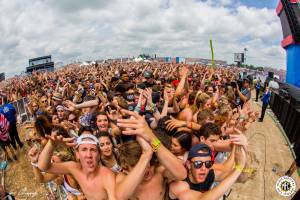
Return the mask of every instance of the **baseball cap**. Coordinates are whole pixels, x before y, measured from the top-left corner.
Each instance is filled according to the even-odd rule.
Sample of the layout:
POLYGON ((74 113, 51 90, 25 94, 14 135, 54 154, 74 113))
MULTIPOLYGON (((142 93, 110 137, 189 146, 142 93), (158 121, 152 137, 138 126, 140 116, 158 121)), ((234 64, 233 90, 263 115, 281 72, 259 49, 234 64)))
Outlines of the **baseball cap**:
POLYGON ((251 83, 251 82, 248 78, 244 78, 243 81, 245 81, 249 83, 251 83))
POLYGON ((203 143, 199 143, 201 144, 197 144, 191 147, 191 148, 188 155, 188 160, 189 160, 195 157, 204 157, 209 156, 213 159, 211 160, 214 161, 214 156, 212 151, 210 147, 207 145, 203 143), (204 153, 199 153, 199 151, 204 151, 204 153))
POLYGON ((144 73, 144 77, 147 78, 152 78, 153 75, 151 71, 145 71, 144 73))
POLYGON ((55 92, 52 97, 52 99, 56 100, 57 101, 62 101, 63 98, 61 94, 57 92, 55 92))
POLYGON ((82 144, 93 144, 98 146, 99 145, 99 141, 94 135, 90 134, 82 134, 81 136, 77 138, 76 143, 77 143, 76 148, 77 148, 82 144), (85 140, 85 139, 89 139, 90 140, 85 140))

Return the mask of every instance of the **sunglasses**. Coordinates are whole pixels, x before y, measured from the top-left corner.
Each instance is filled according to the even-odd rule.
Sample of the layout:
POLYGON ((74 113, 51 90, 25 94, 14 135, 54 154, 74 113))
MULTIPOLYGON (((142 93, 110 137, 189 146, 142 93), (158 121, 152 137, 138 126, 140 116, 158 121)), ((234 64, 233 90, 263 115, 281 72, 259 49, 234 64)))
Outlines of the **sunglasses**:
POLYGON ((203 166, 204 163, 205 165, 205 167, 209 169, 210 168, 212 167, 213 163, 213 161, 204 161, 206 162, 200 161, 194 161, 193 164, 194 168, 199 169, 203 166))
POLYGON ((47 100, 43 100, 40 102, 44 103, 47 103, 47 100))

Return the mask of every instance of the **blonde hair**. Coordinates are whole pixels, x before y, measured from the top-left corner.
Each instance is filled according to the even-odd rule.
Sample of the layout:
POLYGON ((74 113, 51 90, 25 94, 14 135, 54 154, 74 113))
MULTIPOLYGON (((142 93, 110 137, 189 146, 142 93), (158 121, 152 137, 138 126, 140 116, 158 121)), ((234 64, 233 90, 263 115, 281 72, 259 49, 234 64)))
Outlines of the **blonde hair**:
POLYGON ((142 153, 142 149, 140 145, 135 141, 131 141, 129 142, 124 143, 120 146, 119 151, 118 159, 120 162, 120 164, 123 169, 127 169, 128 167, 132 167, 136 165, 138 162, 142 153))
POLYGON ((197 108, 198 109, 202 108, 206 102, 210 99, 210 96, 205 93, 201 93, 200 96, 199 94, 195 100, 195 104, 197 108))

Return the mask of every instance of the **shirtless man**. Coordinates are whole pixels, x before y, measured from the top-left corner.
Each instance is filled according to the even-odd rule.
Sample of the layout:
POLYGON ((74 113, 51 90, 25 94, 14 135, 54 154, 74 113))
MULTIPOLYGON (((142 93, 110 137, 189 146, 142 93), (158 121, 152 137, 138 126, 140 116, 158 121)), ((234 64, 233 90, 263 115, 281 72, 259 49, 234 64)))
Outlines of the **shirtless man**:
POLYGON ((107 168, 102 166, 98 165, 100 158, 99 142, 97 138, 90 134, 83 134, 77 138, 76 143, 76 157, 79 161, 79 163, 73 161, 60 163, 51 163, 51 158, 54 150, 58 143, 64 142, 68 145, 75 145, 72 142, 73 139, 68 138, 64 138, 61 136, 57 136, 54 132, 49 138, 48 142, 41 153, 39 158, 38 165, 39 169, 48 173, 57 174, 69 174, 73 176, 80 186, 84 194, 88 200, 105 200, 103 199, 115 200, 115 176, 113 172, 107 168))
POLYGON ((245 150, 239 146, 235 147, 234 148, 235 155, 235 161, 236 165, 224 179, 217 186, 210 190, 211 184, 215 178, 214 170, 212 169, 214 161, 213 158, 213 153, 207 144, 195 144, 189 152, 187 165, 189 170, 187 180, 174 182, 170 184, 170 190, 169 194, 171 199, 190 200, 216 200, 222 197, 227 190, 233 185, 243 171, 246 161, 246 157, 245 150))
POLYGON ((130 119, 119 119, 117 126, 124 128, 130 128, 131 130, 126 129, 122 134, 131 135, 135 135, 139 145, 135 141, 124 144, 126 148, 120 150, 122 155, 122 151, 125 152, 122 159, 126 159, 120 162, 127 165, 123 166, 125 170, 123 173, 118 174, 116 181, 117 185, 116 194, 118 199, 122 200, 128 199, 151 200, 162 200, 166 194, 167 182, 174 180, 182 180, 186 178, 186 170, 182 164, 158 139, 149 127, 144 118, 136 113, 129 111, 122 111, 125 113, 133 117, 130 119), (155 153, 158 159, 159 163, 152 158, 154 153, 155 153))

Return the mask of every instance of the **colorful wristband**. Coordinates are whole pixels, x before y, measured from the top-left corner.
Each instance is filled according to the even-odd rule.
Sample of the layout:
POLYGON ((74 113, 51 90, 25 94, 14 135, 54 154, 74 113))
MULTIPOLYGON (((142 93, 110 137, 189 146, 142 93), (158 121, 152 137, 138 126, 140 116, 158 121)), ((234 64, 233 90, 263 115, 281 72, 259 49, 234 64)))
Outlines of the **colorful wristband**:
POLYGON ((243 168, 239 165, 235 165, 234 169, 235 169, 240 172, 243 173, 247 173, 251 174, 255 171, 254 170, 253 168, 243 168))
POLYGON ((161 145, 161 141, 157 138, 155 138, 151 143, 151 145, 153 152, 157 152, 159 148, 161 145))

